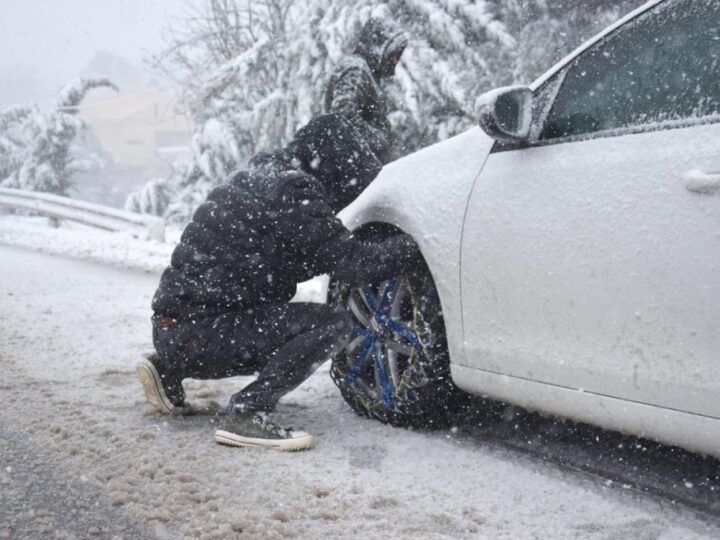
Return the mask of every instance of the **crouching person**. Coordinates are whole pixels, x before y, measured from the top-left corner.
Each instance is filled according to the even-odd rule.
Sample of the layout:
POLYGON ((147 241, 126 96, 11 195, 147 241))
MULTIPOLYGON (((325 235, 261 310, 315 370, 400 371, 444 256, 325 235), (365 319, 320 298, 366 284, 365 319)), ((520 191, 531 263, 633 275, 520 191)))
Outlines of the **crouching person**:
POLYGON ((255 156, 248 171, 237 173, 225 184, 212 191, 184 231, 153 299, 153 337, 156 354, 138 364, 137 370, 149 402, 160 411, 170 414, 190 414, 193 409, 184 401, 183 378, 214 379, 258 373, 255 381, 231 397, 224 422, 214 435, 217 442, 230 445, 294 450, 312 447, 314 438, 306 432, 285 430, 268 420, 279 399, 308 378, 314 370, 351 337, 352 328, 348 314, 328 305, 288 303, 295 293, 297 284, 325 272, 350 285, 377 282, 398 274, 418 260, 418 250, 409 237, 400 235, 376 244, 358 242, 334 215, 353 200, 381 170, 380 162, 349 123, 338 115, 320 116, 299 131, 291 145, 277 152, 255 156))

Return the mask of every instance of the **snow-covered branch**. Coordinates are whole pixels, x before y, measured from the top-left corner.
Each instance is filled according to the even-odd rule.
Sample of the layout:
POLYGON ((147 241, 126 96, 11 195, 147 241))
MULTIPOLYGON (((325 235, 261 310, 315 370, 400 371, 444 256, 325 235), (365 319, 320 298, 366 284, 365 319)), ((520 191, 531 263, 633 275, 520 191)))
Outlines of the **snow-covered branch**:
POLYGON ((89 160, 75 154, 73 146, 79 135, 86 129, 86 125, 77 115, 79 105, 89 90, 100 87, 117 88, 110 80, 102 78, 79 78, 66 85, 58 94, 55 107, 43 112, 38 106, 16 107, 0 112, 0 186, 65 195, 72 184, 72 175, 89 160))

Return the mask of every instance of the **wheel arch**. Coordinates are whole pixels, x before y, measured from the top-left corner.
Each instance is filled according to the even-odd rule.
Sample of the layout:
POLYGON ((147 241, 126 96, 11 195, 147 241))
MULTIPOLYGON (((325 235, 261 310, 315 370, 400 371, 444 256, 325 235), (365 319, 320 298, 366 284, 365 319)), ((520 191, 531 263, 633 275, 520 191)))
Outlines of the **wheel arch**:
POLYGON ((350 230, 360 230, 370 224, 379 224, 387 231, 400 230, 411 236, 419 247, 435 284, 443 312, 451 363, 466 364, 465 358, 460 289, 460 270, 461 240, 467 204, 474 184, 495 142, 477 127, 466 132, 426 148, 386 165, 377 177, 354 202, 342 211, 339 216, 350 230))
POLYGON ((447 272, 447 261, 440 262, 440 257, 434 256, 426 242, 416 236, 412 231, 413 227, 404 227, 398 224, 398 220, 384 220, 376 218, 360 224, 353 228, 353 233, 361 240, 375 239, 400 234, 408 234, 417 245, 422 255, 423 263, 431 276, 436 288, 442 311, 449 352, 450 363, 461 363, 460 355, 463 353, 461 344, 462 326, 461 321, 455 314, 460 311, 458 294, 448 286, 452 281, 443 276, 443 272, 447 272))

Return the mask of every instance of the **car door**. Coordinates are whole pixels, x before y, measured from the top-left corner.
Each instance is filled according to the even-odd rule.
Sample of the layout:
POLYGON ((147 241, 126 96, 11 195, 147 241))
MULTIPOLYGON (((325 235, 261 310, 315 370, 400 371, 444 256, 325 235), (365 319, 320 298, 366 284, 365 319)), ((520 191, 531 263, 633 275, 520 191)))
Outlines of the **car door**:
POLYGON ((671 0, 634 19, 580 55, 536 92, 537 103, 533 142, 521 146, 497 144, 475 184, 467 210, 462 243, 461 275, 463 320, 467 365, 481 370, 720 418, 720 379, 714 376, 720 364, 720 27, 720 1, 671 0))

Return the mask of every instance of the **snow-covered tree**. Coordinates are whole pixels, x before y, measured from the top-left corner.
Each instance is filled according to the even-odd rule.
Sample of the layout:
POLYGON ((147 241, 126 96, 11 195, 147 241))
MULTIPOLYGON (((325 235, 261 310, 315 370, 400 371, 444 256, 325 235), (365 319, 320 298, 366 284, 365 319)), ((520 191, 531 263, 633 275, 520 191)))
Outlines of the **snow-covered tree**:
POLYGON ((100 87, 117 89, 113 83, 106 79, 98 78, 79 78, 66 85, 59 93, 53 108, 45 112, 36 106, 27 109, 15 108, 0 114, 0 118, 7 118, 7 122, 0 120, 0 144, 5 144, 9 140, 12 145, 10 157, 3 159, 0 170, 3 174, 1 185, 6 186, 65 195, 72 184, 72 174, 87 165, 87 159, 83 159, 73 152, 73 144, 86 128, 85 122, 77 116, 79 105, 89 90, 100 87), (19 117, 17 111, 23 111, 19 117))
POLYGON ((158 178, 153 178, 139 191, 131 194, 127 199, 125 205, 125 209, 129 211, 144 214, 156 215, 160 216, 164 214, 170 205, 171 199, 174 194, 172 188, 168 179, 158 178))
POLYGON ((398 155, 461 131, 474 122, 471 106, 478 90, 494 86, 496 79, 485 57, 496 48, 509 49, 516 43, 493 14, 490 3, 483 0, 305 0, 212 0, 186 19, 181 27, 171 29, 168 49, 156 59, 156 65, 180 84, 197 126, 192 141, 193 157, 183 173, 174 177, 179 195, 169 212, 174 218, 187 219, 201 195, 225 179, 232 170, 243 166, 254 153, 287 144, 297 129, 322 111, 324 88, 337 62, 354 48, 353 38, 370 16, 391 18, 408 33, 410 43, 388 91, 392 111, 391 118, 397 137, 398 155))
POLYGON ((498 0, 495 4, 495 14, 506 26, 518 43, 509 56, 502 55, 502 65, 497 67, 503 84, 529 83, 575 48, 626 13, 642 4, 644 0, 584 0, 580 2, 573 0, 498 0))
POLYGON ((26 121, 33 111, 30 107, 17 106, 9 108, 0 112, 0 180, 7 178, 21 166, 24 149, 29 144, 27 131, 24 127, 26 121))
POLYGON ((172 219, 187 220, 204 195, 257 152, 285 145, 297 129, 322 111, 322 97, 328 78, 342 56, 354 50, 353 38, 369 17, 390 18, 408 33, 409 43, 393 79, 385 86, 398 156, 458 133, 476 124, 472 106, 477 96, 494 87, 515 82, 529 82, 580 42, 641 0, 588 0, 581 3, 564 0, 384 0, 208 0, 168 30, 168 48, 154 59, 155 66, 181 85, 184 99, 195 121, 191 161, 177 169, 162 189, 176 194, 166 213, 172 219))

